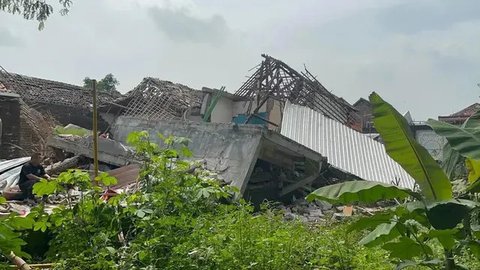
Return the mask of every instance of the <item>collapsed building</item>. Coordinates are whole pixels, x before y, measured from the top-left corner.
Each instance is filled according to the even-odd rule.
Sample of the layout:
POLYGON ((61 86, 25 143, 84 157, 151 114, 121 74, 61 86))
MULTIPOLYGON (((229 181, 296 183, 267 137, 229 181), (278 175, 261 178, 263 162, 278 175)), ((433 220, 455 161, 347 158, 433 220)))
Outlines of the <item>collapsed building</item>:
POLYGON ((53 127, 50 121, 39 112, 26 104, 17 93, 9 92, 0 90, 0 159, 5 158, 9 158, 29 155, 33 152, 41 152, 45 151, 47 137, 51 135, 51 131, 53 127))
MULTIPOLYGON (((329 91, 306 69, 300 73, 283 62, 268 55, 262 55, 263 60, 255 71, 234 94, 226 92, 224 88, 216 89, 204 87, 197 90, 181 84, 146 76, 134 89, 122 96, 111 95, 99 97, 100 104, 99 113, 103 122, 102 129, 109 130, 115 140, 100 140, 99 151, 99 160, 119 168, 135 162, 128 148, 124 146, 128 135, 131 131, 147 130, 153 135, 157 133, 189 138, 194 160, 202 162, 205 167, 226 183, 236 186, 245 197, 255 203, 265 200, 287 200, 304 196, 318 187, 340 181, 359 179, 392 183, 409 188, 413 188, 413 179, 396 163, 388 156, 380 143, 360 134, 363 124, 360 110, 329 91)), ((73 123, 82 127, 90 128, 91 106, 88 90, 63 86, 61 93, 50 101, 41 99, 27 99, 30 106, 50 102, 60 106, 81 108, 83 120, 68 118, 57 122, 64 124, 73 123), (79 105, 73 105, 64 100, 64 96, 75 92, 83 91, 85 97, 79 97, 79 105)), ((53 136, 48 139, 49 146, 76 156, 93 157, 91 137, 71 137, 53 136)), ((15 89, 19 96, 28 96, 29 91, 46 91, 45 88, 22 84, 25 90, 11 79, 5 85, 15 89)), ((152 140, 162 144, 161 138, 151 135, 152 140)), ((55 115, 55 111, 49 110, 43 112, 55 115)), ((38 110, 47 109, 39 105, 38 110)))
MULTIPOLYGON (((244 84, 233 95, 221 89, 204 88, 196 90, 184 85, 149 77, 143 79, 139 85, 122 97, 112 102, 104 103, 99 113, 111 126, 110 130, 116 140, 124 142, 131 131, 146 130, 152 134, 159 133, 190 138, 194 159, 203 161, 208 169, 217 173, 225 182, 237 186, 246 197, 253 201, 265 199, 286 199, 293 195, 302 196, 320 186, 343 180, 361 179, 393 183, 407 187, 413 187, 413 179, 385 153, 383 145, 365 136, 361 146, 356 147, 355 142, 344 138, 338 131, 343 131, 354 139, 362 127, 357 109, 329 91, 307 70, 299 73, 283 62, 267 55, 262 55, 263 61, 244 84), (332 151, 324 150, 286 132, 286 117, 294 118, 294 123, 300 117, 287 112, 288 107, 293 105, 308 109, 329 120, 326 124, 337 123, 336 129, 327 129, 328 134, 322 132, 323 124, 316 121, 304 124, 319 127, 310 131, 311 140, 316 137, 328 138, 324 142, 332 145, 332 151), (380 170, 376 175, 368 174, 367 170, 380 170), (354 153, 355 158, 347 156, 354 153)), ((81 149, 76 145, 71 145, 70 150, 81 149)), ((152 140, 161 143, 160 139, 152 136, 152 140)), ((53 144, 61 144, 57 139, 53 144)))
MULTIPOLYGON (((65 125, 71 123, 91 130, 92 124, 92 96, 91 91, 82 87, 61 82, 37 78, 8 72, 0 67, 0 120, 3 124, 3 131, 0 158, 8 158, 28 155, 33 152, 45 152, 46 141, 56 124, 65 125)), ((115 100, 122 95, 117 92, 110 93, 99 93, 98 98, 101 103, 115 100)), ((99 125, 100 129, 106 129, 109 125, 104 121, 100 121, 99 125)))
MULTIPOLYGON (((72 123, 82 127, 91 129, 92 123, 92 95, 91 90, 78 86, 61 82, 31 77, 14 73, 10 73, 2 69, 0 72, 0 91, 7 92, 17 93, 26 104, 44 115, 53 117, 57 123, 64 125, 72 123)), ((115 100, 122 95, 118 92, 115 91, 111 92, 98 92, 98 99, 99 103, 104 103, 115 100)), ((101 122, 100 126, 106 129, 106 123, 101 122)))

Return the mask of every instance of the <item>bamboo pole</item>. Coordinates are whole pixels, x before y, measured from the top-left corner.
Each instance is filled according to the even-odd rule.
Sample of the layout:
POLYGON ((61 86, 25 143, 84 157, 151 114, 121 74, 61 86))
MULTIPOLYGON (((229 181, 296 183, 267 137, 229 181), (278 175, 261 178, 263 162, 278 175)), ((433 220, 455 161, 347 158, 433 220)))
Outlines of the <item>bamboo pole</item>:
POLYGON ((14 252, 12 252, 6 257, 8 257, 10 261, 14 264, 17 269, 22 270, 31 270, 32 268, 21 258, 14 254, 14 252))
POLYGON ((94 154, 93 152, 94 160, 94 177, 98 177, 98 126, 97 119, 98 115, 97 108, 97 97, 96 80, 92 80, 93 88, 92 92, 93 96, 93 144, 93 148, 94 154))
MULTIPOLYGON (((44 263, 42 264, 29 264, 29 266, 32 270, 37 269, 54 269, 52 268, 56 265, 53 263, 44 263)), ((13 270, 13 269, 17 270, 19 269, 18 266, 14 265, 10 265, 9 268, 13 270)))

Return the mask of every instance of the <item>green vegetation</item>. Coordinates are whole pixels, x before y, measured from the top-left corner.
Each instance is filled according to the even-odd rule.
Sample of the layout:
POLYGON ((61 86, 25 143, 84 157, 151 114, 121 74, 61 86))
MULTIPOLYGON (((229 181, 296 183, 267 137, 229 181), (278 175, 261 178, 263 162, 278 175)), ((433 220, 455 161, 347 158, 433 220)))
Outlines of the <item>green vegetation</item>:
POLYGON ((34 192, 39 196, 47 194, 68 194, 67 189, 74 186, 85 192, 80 201, 74 205, 69 198, 67 204, 56 209, 49 215, 44 212, 42 206, 38 206, 25 219, 11 214, 5 221, 15 235, 11 235, 8 247, 1 242, 4 254, 12 250, 17 254, 30 258, 19 250, 24 243, 21 237, 31 230, 44 232, 52 236, 46 258, 46 262, 57 262, 56 269, 391 269, 386 252, 379 249, 370 250, 356 244, 362 235, 348 232, 346 224, 338 223, 312 226, 296 221, 284 221, 282 213, 266 205, 258 212, 254 213, 253 207, 244 202, 235 200, 233 187, 221 185, 204 171, 197 171, 193 174, 185 173, 192 164, 176 157, 192 155, 187 147, 188 139, 165 137, 163 148, 151 142, 146 132, 136 132, 129 137, 129 141, 136 149, 139 157, 143 162, 142 178, 144 184, 136 192, 115 196, 107 201, 101 200, 101 186, 115 185, 115 179, 103 173, 97 179, 97 185, 92 186, 87 173, 77 170, 65 172, 55 179, 38 183, 34 186, 34 192))
MULTIPOLYGON (((390 254, 398 269, 402 269, 411 266, 417 267, 422 266, 449 269, 466 269, 455 261, 465 253, 480 260, 480 230, 478 212, 480 204, 474 200, 475 196, 468 193, 461 193, 457 198, 453 197, 454 192, 447 174, 451 175, 453 166, 444 166, 446 172, 442 169, 423 147, 415 141, 404 118, 389 104, 383 100, 374 92, 370 97, 373 108, 375 126, 385 143, 387 153, 413 177, 420 188, 416 193, 391 185, 357 181, 342 183, 318 189, 308 196, 309 200, 319 199, 335 203, 347 204, 360 202, 369 203, 387 199, 404 199, 410 194, 414 201, 406 200, 396 207, 370 217, 364 218, 353 224, 350 228, 356 230, 367 230, 371 231, 359 243, 369 247, 380 246, 390 254), (442 255, 434 250, 440 245, 443 250, 442 255)), ((432 120, 428 122, 437 133, 447 138, 451 155, 445 159, 456 159, 452 163, 457 164, 460 155, 466 157, 468 162, 470 186, 466 188, 466 192, 474 192, 480 184, 477 161, 473 159, 480 159, 478 125, 472 126, 477 120, 480 114, 476 114, 469 119, 464 127, 458 127, 432 120)))
MULTIPOLYGON (((97 82, 97 91, 101 92, 105 92, 108 93, 116 91, 116 86, 119 85, 119 81, 115 78, 113 74, 109 73, 111 74, 107 74, 104 78, 97 82)), ((90 89, 92 88, 93 79, 89 78, 90 77, 85 77, 83 81, 83 87, 90 89)))
MULTIPOLYGON (((53 12, 52 1, 32 0, 0 0, 0 10, 13 14, 17 14, 22 15, 25 19, 30 20, 36 19, 39 23, 38 29, 40 30, 44 28, 44 24, 47 19, 53 12)), ((58 2, 62 8, 60 10, 60 14, 64 15, 68 14, 70 8, 73 3, 71 0, 58 0, 58 2)))
POLYGON ((54 134, 61 135, 68 135, 85 136, 91 135, 92 132, 91 131, 81 127, 75 126, 70 127, 56 126, 54 130, 54 134))
POLYGON ((91 182, 89 173, 78 170, 71 170, 50 181, 41 181, 33 187, 36 195, 63 194, 68 202, 47 214, 43 205, 36 206, 26 218, 13 214, 3 218, 0 224, 0 251, 4 262, 11 251, 29 261, 55 262, 55 269, 343 269, 404 269, 480 269, 480 242, 479 203, 475 200, 480 186, 480 168, 476 150, 470 140, 476 140, 478 126, 473 124, 478 115, 474 115, 461 129, 431 121, 433 128, 446 136, 450 147, 452 163, 456 166, 465 159, 469 168, 468 181, 463 188, 452 187, 447 170, 450 166, 439 166, 425 150, 413 140, 406 123, 397 111, 374 93, 370 97, 374 107, 375 125, 385 142, 388 154, 416 179, 419 188, 414 191, 392 185, 362 181, 351 181, 321 188, 309 195, 308 200, 323 200, 338 204, 371 203, 384 200, 396 201, 397 205, 372 216, 313 224, 285 220, 282 211, 265 203, 258 212, 249 203, 236 199, 234 187, 220 183, 206 171, 198 169, 192 173, 191 167, 200 167, 185 160, 191 155, 188 146, 188 139, 157 135, 164 141, 161 145, 151 142, 148 132, 133 132, 127 140, 135 149, 142 166, 139 185, 129 192, 106 199, 102 190, 116 184, 116 179, 104 173, 91 182), (47 254, 35 254, 34 258, 25 252, 32 232, 43 233, 49 242, 47 254), (83 192, 78 201, 74 200, 68 191, 74 187, 83 192))

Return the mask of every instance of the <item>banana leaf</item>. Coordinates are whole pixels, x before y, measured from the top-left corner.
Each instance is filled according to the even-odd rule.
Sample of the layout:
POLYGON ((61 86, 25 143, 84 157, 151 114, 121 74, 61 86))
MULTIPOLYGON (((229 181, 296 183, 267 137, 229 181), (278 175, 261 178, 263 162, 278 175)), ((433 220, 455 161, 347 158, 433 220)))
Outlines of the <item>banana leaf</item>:
POLYGON ((465 165, 468 171, 467 181, 471 184, 475 182, 479 179, 480 179, 480 161, 467 158, 465 162, 465 165))
POLYGON ((453 200, 436 202, 427 205, 427 216, 431 224, 435 229, 440 230, 452 229, 462 222, 467 215, 475 208, 479 207, 480 204, 474 201, 466 200, 462 199, 453 200))
MULTIPOLYGON (((447 175, 449 179, 453 180, 455 168, 459 162, 461 157, 460 153, 452 148, 448 142, 444 147, 443 150, 442 167, 447 175)), ((466 120, 463 124, 461 128, 480 128, 480 112, 477 112, 466 120)))
POLYGON ((409 189, 397 187, 393 185, 370 181, 349 181, 323 187, 316 190, 307 196, 307 201, 312 201, 316 199, 326 201, 333 204, 348 204, 360 202, 365 203, 374 203, 374 202, 392 199, 401 199, 412 196, 418 199, 422 199, 420 194, 414 192, 409 189))
POLYGON ((455 150, 459 152, 462 156, 473 159, 480 159, 480 129, 476 128, 464 128, 447 123, 431 119, 430 118, 427 122, 437 134, 446 138, 450 146, 455 150))
POLYGON ((443 148, 443 154, 442 159, 441 166, 444 171, 449 179, 454 180, 456 167, 459 162, 461 158, 461 157, 460 153, 452 148, 451 147, 447 142, 443 148))
POLYGON ((452 198, 452 190, 450 181, 442 169, 425 148, 420 145, 414 138, 406 119, 388 103, 383 100, 379 95, 374 92, 370 96, 370 101, 373 106, 374 125, 384 141, 386 150, 389 156, 403 167, 415 180, 419 186, 424 196, 427 200, 447 200, 452 198))

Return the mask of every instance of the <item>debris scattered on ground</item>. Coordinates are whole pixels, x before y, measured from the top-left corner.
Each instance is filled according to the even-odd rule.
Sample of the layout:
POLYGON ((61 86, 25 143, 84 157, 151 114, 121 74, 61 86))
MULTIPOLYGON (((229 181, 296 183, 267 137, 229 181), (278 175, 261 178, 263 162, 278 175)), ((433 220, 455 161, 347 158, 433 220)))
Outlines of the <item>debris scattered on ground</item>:
POLYGON ((276 207, 283 212, 285 220, 299 220, 303 222, 314 223, 330 220, 330 219, 339 220, 357 215, 366 215, 370 216, 376 212, 383 211, 385 207, 378 205, 369 207, 361 206, 337 206, 335 207, 326 202, 317 201, 310 203, 303 199, 299 199, 290 204, 281 204, 276 207))

